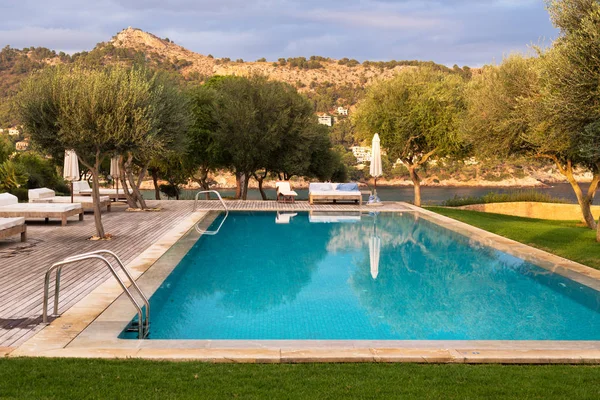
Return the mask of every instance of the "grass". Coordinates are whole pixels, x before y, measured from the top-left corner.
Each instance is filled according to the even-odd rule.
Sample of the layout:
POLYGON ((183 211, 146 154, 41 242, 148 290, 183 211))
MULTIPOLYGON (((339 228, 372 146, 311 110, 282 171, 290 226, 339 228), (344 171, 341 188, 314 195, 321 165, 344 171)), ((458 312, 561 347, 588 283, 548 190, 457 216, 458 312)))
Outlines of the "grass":
POLYGON ((600 270, 600 244, 595 241, 596 232, 587 228, 579 221, 556 221, 524 218, 472 211, 451 209, 439 207, 427 207, 427 209, 505 237, 546 251, 600 270))
POLYGON ((188 399, 215 399, 219 398, 268 399, 412 398, 425 399, 471 399, 475 398, 530 399, 596 399, 600 397, 599 366, 547 366, 372 364, 310 364, 288 365, 214 364, 192 362, 168 362, 133 360, 46 359, 20 358, 16 359, 0 359, 0 398, 7 399, 188 399))
POLYGON ((457 197, 444 201, 441 205, 452 207, 457 207, 475 204, 499 203, 506 202, 534 202, 557 203, 565 203, 566 201, 562 199, 558 199, 553 197, 548 194, 533 190, 523 190, 508 193, 500 194, 492 192, 480 197, 457 197))

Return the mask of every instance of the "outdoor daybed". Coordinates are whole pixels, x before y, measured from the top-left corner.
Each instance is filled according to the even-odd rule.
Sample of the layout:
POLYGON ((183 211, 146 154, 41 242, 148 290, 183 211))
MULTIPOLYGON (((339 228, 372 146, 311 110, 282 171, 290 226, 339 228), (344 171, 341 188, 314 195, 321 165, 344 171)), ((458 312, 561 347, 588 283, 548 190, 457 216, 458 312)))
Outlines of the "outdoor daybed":
POLYGON ((313 205, 315 201, 333 201, 334 203, 338 201, 353 201, 361 205, 362 205, 362 195, 359 189, 358 184, 354 183, 310 183, 309 188, 309 203, 313 205))
POLYGON ((0 217, 12 218, 17 217, 22 217, 26 219, 30 219, 41 218, 47 221, 51 218, 56 219, 60 219, 63 227, 67 224, 67 218, 71 216, 79 215, 79 220, 82 221, 84 216, 84 212, 81 204, 77 203, 62 204, 42 203, 19 203, 17 197, 7 193, 2 193, 0 196, 0 217))
POLYGON ((18 217, 16 218, 0 218, 0 239, 2 239, 19 234, 21 235, 21 242, 26 242, 26 230, 25 219, 22 217, 18 217))
MULTIPOLYGON (((93 198, 90 196, 74 196, 72 199, 71 196, 57 196, 53 190, 46 188, 41 188, 37 189, 30 189, 28 192, 29 203, 80 203, 85 211, 94 211, 93 198)), ((106 208, 109 212, 111 209, 111 201, 109 196, 100 196, 100 208, 106 208)))
MULTIPOLYGON (((73 184, 73 194, 76 196, 92 196, 92 189, 87 181, 74 181, 73 184)), ((111 199, 116 200, 126 200, 126 196, 124 190, 121 188, 114 189, 108 188, 99 188, 99 192, 101 196, 107 196, 111 199)), ((129 193, 133 193, 131 189, 129 189, 129 193)))

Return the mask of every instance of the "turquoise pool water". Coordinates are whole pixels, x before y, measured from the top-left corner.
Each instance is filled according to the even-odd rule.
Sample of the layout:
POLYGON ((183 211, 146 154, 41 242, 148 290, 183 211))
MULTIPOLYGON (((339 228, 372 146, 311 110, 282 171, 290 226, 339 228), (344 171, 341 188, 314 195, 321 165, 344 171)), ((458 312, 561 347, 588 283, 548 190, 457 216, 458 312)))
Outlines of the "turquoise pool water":
MULTIPOLYGON (((350 216, 297 214, 293 216, 266 212, 251 213, 230 213, 217 235, 201 237, 151 298, 151 320, 150 339, 361 340, 600 340, 600 297, 598 292, 507 254, 471 242, 466 238, 410 213, 355 214, 350 216)), ((216 219, 210 229, 217 229, 222 217, 216 219)))

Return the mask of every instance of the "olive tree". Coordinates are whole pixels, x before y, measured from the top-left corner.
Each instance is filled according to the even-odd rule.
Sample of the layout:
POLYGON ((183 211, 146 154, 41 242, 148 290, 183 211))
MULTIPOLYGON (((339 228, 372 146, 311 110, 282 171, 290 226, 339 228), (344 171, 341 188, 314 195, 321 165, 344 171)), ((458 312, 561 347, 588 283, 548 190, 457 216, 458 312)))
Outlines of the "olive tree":
POLYGON ((80 162, 88 169, 92 176, 95 224, 97 237, 105 238, 105 233, 101 218, 99 187, 100 187, 99 168, 105 158, 115 153, 121 147, 135 148, 146 140, 149 132, 153 132, 157 119, 152 93, 152 87, 144 72, 117 67, 102 69, 89 69, 78 66, 73 67, 59 66, 45 69, 33 75, 24 82, 18 95, 16 104, 21 122, 31 137, 32 141, 51 154, 57 154, 71 148, 77 153, 80 162))
POLYGON ((461 143, 460 126, 461 116, 465 108, 463 95, 464 89, 464 80, 456 74, 438 72, 428 68, 419 68, 400 73, 390 80, 379 82, 370 87, 364 100, 360 103, 354 117, 359 137, 370 140, 375 133, 379 133, 382 147, 393 160, 400 159, 407 168, 414 186, 414 204, 421 206, 421 198, 419 170, 430 160, 452 154, 462 149, 461 143))

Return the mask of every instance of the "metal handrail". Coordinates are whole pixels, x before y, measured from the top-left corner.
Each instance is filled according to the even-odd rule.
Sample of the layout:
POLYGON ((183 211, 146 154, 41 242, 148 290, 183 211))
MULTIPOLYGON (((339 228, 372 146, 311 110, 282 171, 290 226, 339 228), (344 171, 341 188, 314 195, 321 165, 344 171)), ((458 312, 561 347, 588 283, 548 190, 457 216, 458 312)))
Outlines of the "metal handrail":
MULTIPOLYGON (((119 276, 117 272, 109 261, 104 257, 97 254, 90 253, 71 257, 64 260, 53 264, 47 271, 45 275, 44 286, 43 311, 43 323, 48 323, 48 314, 49 286, 51 273, 57 269, 57 279, 55 287, 55 293, 54 316, 58 316, 58 297, 60 289, 60 278, 58 272, 64 266, 86 260, 94 259, 102 261, 109 269, 134 306, 137 312, 139 321, 138 328, 139 339, 145 338, 148 333, 149 321, 144 322, 142 308, 119 276)), ((130 277, 129 273, 123 268, 126 272, 126 276, 130 277)), ((136 284, 136 289, 139 289, 136 284)), ((148 308, 146 311, 149 312, 148 308)))
POLYGON ((229 213, 228 209, 219 192, 212 190, 208 190, 204 191, 201 191, 197 193, 195 197, 194 210, 195 211, 197 207, 198 198, 200 194, 215 193, 219 199, 225 210, 225 217, 221 221, 217 229, 212 231, 208 231, 200 229, 198 224, 195 225, 195 228, 198 233, 202 235, 217 235, 224 223, 227 218, 229 213))
POLYGON ((203 194, 212 193, 216 194, 218 198, 226 211, 227 209, 227 207, 220 194, 220 193, 215 190, 204 190, 206 191, 201 191, 196 194, 195 199, 193 211, 196 211, 197 207, 198 198, 200 194, 203 194))
MULTIPOLYGON (((134 287, 144 303, 145 307, 145 318, 146 331, 149 329, 150 321, 150 304, 148 298, 144 294, 141 289, 131 275, 129 271, 119 257, 113 252, 109 250, 98 250, 87 253, 85 253, 75 256, 69 257, 64 260, 69 260, 74 258, 86 256, 90 255, 94 255, 107 254, 112 256, 116 261, 123 271, 133 287, 134 287)), ((60 280, 60 275, 62 268, 61 266, 57 271, 56 276, 56 285, 55 289, 59 286, 60 280)), ((58 314, 58 292, 56 292, 55 295, 54 314, 58 314)))

